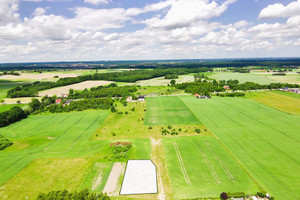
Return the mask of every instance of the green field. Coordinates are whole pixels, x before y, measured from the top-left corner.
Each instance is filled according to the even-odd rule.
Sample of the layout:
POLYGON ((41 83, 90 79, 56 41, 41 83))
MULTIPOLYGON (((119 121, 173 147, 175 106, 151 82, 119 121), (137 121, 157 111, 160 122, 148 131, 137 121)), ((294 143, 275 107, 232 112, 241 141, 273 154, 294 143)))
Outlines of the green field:
POLYGON ((172 187, 175 192, 175 199, 190 199, 200 197, 218 197, 223 192, 244 192, 247 194, 253 194, 260 190, 257 185, 249 176, 246 172, 226 150, 213 136, 192 136, 190 137, 180 137, 163 139, 163 143, 165 148, 167 164, 172 187))
POLYGON ((148 125, 178 125, 201 124, 194 114, 182 101, 180 98, 176 97, 155 97, 151 98, 147 98, 147 110, 145 118, 145 124, 148 125))
MULTIPOLYGON (((112 153, 109 146, 112 140, 104 140, 92 141, 88 138, 98 129, 109 114, 109 111, 85 111, 60 114, 38 115, 33 115, 28 118, 4 128, 0 129, 1 134, 10 139, 14 144, 10 147, 0 152, 0 196, 6 199, 24 199, 27 195, 30 199, 36 197, 39 192, 46 192, 55 189, 61 189, 77 190, 85 188, 91 189, 94 179, 90 177, 101 172, 106 174, 102 180, 101 185, 94 191, 98 191, 103 188, 111 168, 111 162, 106 158, 112 153)), ((129 154, 129 158, 134 159, 149 159, 151 150, 149 139, 135 139, 131 140, 125 140, 132 143, 133 147, 129 154)))
POLYGON ((255 179, 263 188, 277 199, 300 199, 300 181, 300 137, 299 133, 300 127, 300 117, 295 115, 290 115, 247 99, 241 98, 215 98, 207 100, 198 100, 192 97, 180 97, 189 108, 195 112, 197 116, 216 136, 255 179))
POLYGON ((26 109, 27 105, 28 104, 2 104, 4 105, 0 105, 0 112, 3 112, 8 110, 12 108, 13 107, 18 106, 24 109, 24 106, 26 109))
POLYGON ((7 92, 8 90, 13 88, 19 85, 25 84, 23 83, 25 82, 14 81, 4 80, 0 80, 0 99, 2 99, 6 98, 7 94, 7 92))
POLYGON ((274 80, 269 77, 269 75, 265 75, 250 73, 239 73, 227 72, 223 72, 221 73, 217 73, 210 76, 208 77, 218 80, 237 80, 241 83, 248 82, 254 82, 260 84, 268 84, 276 82, 279 82, 275 80, 274 80))

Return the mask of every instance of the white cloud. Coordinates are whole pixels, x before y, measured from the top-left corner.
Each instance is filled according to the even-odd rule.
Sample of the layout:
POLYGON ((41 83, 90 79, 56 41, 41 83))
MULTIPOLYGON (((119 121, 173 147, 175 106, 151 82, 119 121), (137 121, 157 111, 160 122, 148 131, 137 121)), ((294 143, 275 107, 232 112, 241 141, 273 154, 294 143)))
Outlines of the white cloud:
POLYGON ((285 6, 282 4, 278 3, 271 5, 270 5, 262 10, 259 15, 259 19, 270 19, 284 17, 288 17, 298 15, 300 15, 300 0, 299 0, 292 2, 285 6))
POLYGON ((42 15, 46 13, 46 10, 43 8, 39 7, 37 8, 36 8, 33 14, 33 15, 38 16, 42 15))
POLYGON ((109 0, 84 0, 85 3, 89 3, 95 5, 104 4, 108 4, 109 2, 109 0))
POLYGON ((0 25, 4 25, 10 22, 17 21, 19 18, 19 14, 17 12, 19 8, 17 2, 14 0, 1 0, 0 3, 0 25))
POLYGON ((177 28, 191 26, 192 24, 202 20, 206 20, 221 15, 227 8, 230 3, 235 2, 234 0, 229 1, 225 1, 221 6, 214 1, 211 2, 202 0, 179 0, 172 4, 171 8, 163 19, 157 17, 143 21, 149 26, 157 28, 175 29, 177 28))

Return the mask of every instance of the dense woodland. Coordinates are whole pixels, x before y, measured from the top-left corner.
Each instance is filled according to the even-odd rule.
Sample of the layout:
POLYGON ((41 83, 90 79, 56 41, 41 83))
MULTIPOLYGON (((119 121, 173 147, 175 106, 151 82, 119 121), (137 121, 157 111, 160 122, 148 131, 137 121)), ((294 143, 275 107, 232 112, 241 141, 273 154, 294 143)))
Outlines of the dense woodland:
POLYGON ((21 108, 18 106, 16 106, 7 111, 0 113, 0 127, 3 127, 13 123, 21 120, 22 119, 26 118, 28 114, 21 108))
POLYGON ((165 69, 143 70, 136 70, 120 72, 104 73, 96 73, 92 75, 87 75, 75 77, 63 78, 60 79, 56 82, 40 82, 38 81, 31 84, 27 84, 22 86, 18 86, 12 89, 7 92, 7 97, 11 98, 24 97, 33 97, 38 95, 38 91, 44 90, 52 88, 64 86, 73 84, 78 83, 89 80, 103 80, 121 82, 130 82, 132 83, 141 80, 145 80, 158 77, 165 76, 169 74, 175 74, 179 75, 181 74, 192 73, 205 72, 210 69, 204 67, 202 68, 195 68, 191 69, 179 68, 172 69, 172 68, 165 69))
POLYGON ((100 193, 92 193, 87 189, 77 192, 68 192, 67 190, 59 191, 52 191, 48 193, 40 193, 37 198, 37 200, 107 200, 111 199, 105 194, 100 193))
POLYGON ((0 137, 0 151, 3 150, 8 147, 12 145, 13 143, 9 140, 3 136, 1 134, 0 137))

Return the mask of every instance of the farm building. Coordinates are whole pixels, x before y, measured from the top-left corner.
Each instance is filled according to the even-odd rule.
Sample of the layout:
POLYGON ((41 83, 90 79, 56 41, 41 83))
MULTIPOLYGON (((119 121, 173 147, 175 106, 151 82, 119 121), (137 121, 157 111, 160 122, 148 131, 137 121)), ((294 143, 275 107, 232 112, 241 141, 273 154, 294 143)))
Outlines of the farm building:
POLYGON ((230 88, 230 87, 226 85, 227 86, 223 86, 224 89, 229 90, 230 88))
POLYGON ((126 100, 128 102, 132 102, 132 97, 130 96, 131 97, 127 97, 126 100))
POLYGON ((199 98, 200 95, 199 94, 195 94, 195 97, 198 98, 199 98))
POLYGON ((60 99, 56 99, 55 102, 56 104, 60 104, 62 100, 60 99))
POLYGON ((66 98, 70 95, 66 94, 61 93, 60 97, 65 98, 66 98))
POLYGON ((139 96, 137 100, 140 101, 145 101, 145 96, 139 96))

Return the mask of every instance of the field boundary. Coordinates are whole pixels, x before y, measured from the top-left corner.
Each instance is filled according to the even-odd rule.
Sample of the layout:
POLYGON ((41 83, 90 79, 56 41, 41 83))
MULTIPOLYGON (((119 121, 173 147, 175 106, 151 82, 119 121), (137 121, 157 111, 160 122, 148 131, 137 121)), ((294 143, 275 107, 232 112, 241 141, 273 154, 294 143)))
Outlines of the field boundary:
POLYGON ((187 184, 191 184, 191 182, 187 173, 183 160, 181 156, 180 151, 176 142, 173 143, 174 147, 175 151, 176 151, 177 157, 179 161, 181 168, 181 170, 184 176, 185 180, 187 184))
POLYGON ((232 182, 236 182, 235 178, 234 177, 229 170, 225 165, 221 159, 220 159, 216 153, 212 148, 208 142, 206 142, 206 146, 210 149, 211 153, 213 154, 216 159, 216 161, 217 159, 224 170, 225 172, 231 180, 232 182))
POLYGON ((220 184, 221 182, 220 177, 219 179, 218 175, 213 166, 202 149, 201 148, 199 144, 195 142, 193 143, 195 144, 197 148, 200 152, 202 155, 202 156, 205 160, 210 169, 210 170, 212 173, 212 174, 214 177, 217 183, 220 184))

